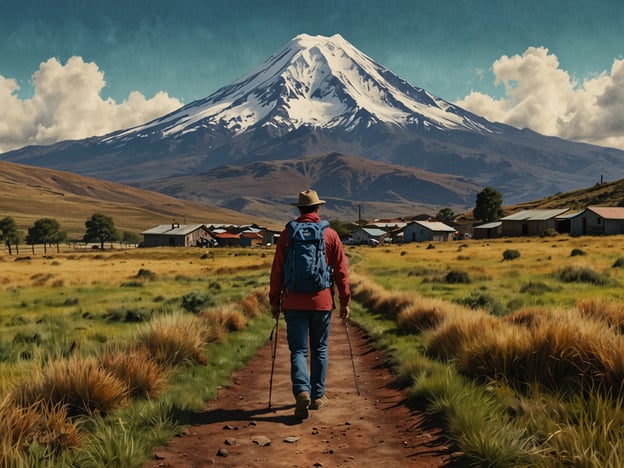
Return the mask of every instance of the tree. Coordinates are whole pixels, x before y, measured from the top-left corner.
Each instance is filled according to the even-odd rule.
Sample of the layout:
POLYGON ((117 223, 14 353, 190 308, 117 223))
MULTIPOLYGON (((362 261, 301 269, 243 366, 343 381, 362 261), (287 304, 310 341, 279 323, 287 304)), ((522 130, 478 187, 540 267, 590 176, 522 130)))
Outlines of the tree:
POLYGON ((26 242, 34 247, 35 244, 42 243, 44 246, 44 253, 47 253, 47 244, 57 243, 57 252, 58 250, 58 243, 66 239, 67 235, 66 231, 61 231, 59 222, 57 220, 50 218, 42 218, 34 222, 34 225, 28 228, 28 233, 26 238, 26 242))
POLYGON ((476 219, 480 219, 484 222, 490 222, 500 218, 503 214, 502 204, 503 202, 502 194, 498 191, 490 187, 487 187, 477 194, 475 207, 473 211, 473 215, 476 219))
POLYGON ((342 238, 346 237, 350 232, 348 228, 340 220, 336 219, 335 220, 331 220, 329 221, 330 225, 339 235, 342 238))
POLYGON ((104 247, 104 242, 115 241, 120 237, 116 229, 112 218, 102 214, 96 213, 91 216, 91 218, 85 222, 86 232, 84 236, 84 242, 99 242, 102 250, 104 247))
POLYGON ((141 239, 140 235, 137 234, 132 232, 124 231, 122 233, 121 240, 123 244, 128 245, 136 245, 140 243, 141 239))
POLYGON ((455 214, 453 210, 449 208, 442 208, 436 215, 436 219, 443 222, 447 222, 451 221, 455 218, 455 214))
POLYGON ((12 217, 6 217, 0 220, 0 240, 5 243, 11 256, 12 252, 11 246, 14 245, 16 248, 16 253, 19 254, 19 243, 21 239, 21 234, 17 229, 17 225, 15 221, 12 217))

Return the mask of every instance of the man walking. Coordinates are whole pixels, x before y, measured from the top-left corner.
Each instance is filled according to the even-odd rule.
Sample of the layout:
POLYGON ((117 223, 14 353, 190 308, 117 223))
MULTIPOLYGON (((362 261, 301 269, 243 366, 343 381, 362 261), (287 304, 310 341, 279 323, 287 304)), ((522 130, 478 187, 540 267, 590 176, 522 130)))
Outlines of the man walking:
POLYGON ((333 298, 334 286, 337 290, 340 303, 340 318, 346 321, 349 317, 350 293, 345 254, 338 234, 319 217, 320 206, 326 201, 320 200, 316 191, 307 190, 299 193, 298 202, 291 204, 298 207, 300 215, 295 221, 291 221, 282 232, 277 243, 271 271, 269 296, 272 316, 277 319, 282 309, 287 325, 287 339, 290 352, 292 392, 296 399, 295 418, 302 419, 309 417, 308 409, 318 409, 329 404, 325 392, 325 383, 328 365, 328 343, 332 310, 336 307, 333 298), (318 248, 321 253, 320 265, 312 266, 314 252, 318 248), (307 364, 308 348, 310 353, 310 370, 307 364), (305 276, 301 275, 302 270, 308 270, 305 276), (321 235, 320 241, 314 241, 321 235))

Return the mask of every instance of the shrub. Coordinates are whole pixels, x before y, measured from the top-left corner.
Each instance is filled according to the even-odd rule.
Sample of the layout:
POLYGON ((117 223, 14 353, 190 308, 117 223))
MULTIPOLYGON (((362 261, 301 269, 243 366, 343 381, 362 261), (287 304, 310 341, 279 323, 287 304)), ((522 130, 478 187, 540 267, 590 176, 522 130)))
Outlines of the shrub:
POLYGON ((488 311, 494 315, 501 316, 506 313, 505 307, 495 298, 487 294, 474 291, 468 297, 456 300, 457 303, 468 307, 472 309, 483 309, 488 311))
POLYGON ((615 261, 612 266, 612 268, 620 268, 624 267, 624 257, 618 257, 615 261))
POLYGON ((445 276, 445 282, 451 284, 467 284, 473 282, 467 272, 462 271, 458 270, 450 270, 445 276))
POLYGON ((579 267, 569 266, 571 267, 566 267, 560 270, 556 273, 556 277, 563 282, 571 282, 590 283, 596 285, 606 285, 610 283, 610 280, 608 276, 598 273, 586 267, 579 267))
POLYGON ((539 295, 553 290, 553 288, 542 282, 533 282, 531 281, 521 286, 520 292, 532 295, 539 295))
POLYGON ((542 232, 540 237, 556 237, 560 234, 554 229, 550 228, 548 229, 547 229, 542 232))
POLYGON ((191 292, 186 294, 182 298, 182 307, 189 312, 194 313, 199 313, 202 309, 216 305, 213 298, 204 294, 197 292, 191 292))
POLYGON ((583 250, 579 248, 575 248, 571 251, 570 256, 574 257, 575 256, 585 256, 586 254, 587 253, 583 250))
POLYGON ((139 288, 143 287, 143 282, 138 280, 132 280, 128 281, 122 282, 120 286, 126 288, 139 288))
POLYGON ((519 258, 521 255, 519 251, 515 249, 506 249, 503 253, 503 261, 508 260, 513 260, 519 258))
POLYGON ((135 277, 136 278, 141 280, 150 281, 154 280, 156 278, 156 274, 153 272, 149 270, 141 268, 137 273, 135 277))

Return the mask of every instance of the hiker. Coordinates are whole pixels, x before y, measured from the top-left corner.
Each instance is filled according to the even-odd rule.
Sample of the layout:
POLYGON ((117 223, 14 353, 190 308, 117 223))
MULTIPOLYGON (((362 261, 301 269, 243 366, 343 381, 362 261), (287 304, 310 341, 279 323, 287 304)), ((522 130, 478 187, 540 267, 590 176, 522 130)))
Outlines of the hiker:
POLYGON ((290 222, 282 232, 277 243, 271 271, 269 296, 272 316, 277 320, 281 311, 283 311, 287 326, 287 339, 290 352, 292 391, 296 401, 294 416, 299 419, 306 419, 309 414, 308 409, 316 410, 329 404, 325 392, 325 383, 328 365, 328 344, 332 312, 335 308, 334 297, 334 286, 337 290, 340 303, 340 318, 345 322, 349 317, 350 293, 345 255, 338 233, 328 226, 329 222, 321 220, 319 213, 321 205, 325 203, 314 190, 307 190, 299 193, 298 202, 291 204, 299 208, 300 217, 290 222), (318 244, 322 251, 324 242, 325 257, 311 277, 301 278, 299 272, 309 269, 311 263, 310 252, 316 250, 317 244, 308 241, 300 244, 296 241, 307 236, 313 237, 318 231, 325 241, 318 244), (307 364, 308 346, 310 354, 310 370, 307 364))

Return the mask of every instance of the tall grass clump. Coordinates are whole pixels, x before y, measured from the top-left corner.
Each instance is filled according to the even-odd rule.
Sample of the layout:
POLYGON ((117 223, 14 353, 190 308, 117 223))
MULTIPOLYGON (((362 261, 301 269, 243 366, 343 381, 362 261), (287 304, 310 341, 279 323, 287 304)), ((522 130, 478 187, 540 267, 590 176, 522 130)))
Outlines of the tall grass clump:
POLYGON ((77 466, 86 468, 115 467, 140 468, 144 465, 150 454, 152 447, 149 440, 145 440, 144 435, 123 424, 120 420, 118 424, 110 424, 102 420, 98 420, 94 427, 88 444, 75 455, 77 466))
POLYGON ((415 301, 419 296, 411 292, 399 291, 401 292, 391 292, 367 278, 353 272, 350 276, 350 284, 352 297, 368 309, 375 312, 393 319, 397 317, 401 310, 415 301))
POLYGON ((557 430, 553 430, 544 444, 544 450, 552 461, 550 466, 578 466, 616 468, 621 467, 624 459, 624 411, 621 398, 613 398, 596 389, 591 389, 586 396, 578 394, 573 396, 568 406, 569 410, 561 413, 557 423, 557 430))
POLYGON ((20 406, 27 407, 40 403, 48 408, 52 408, 58 405, 66 406, 69 416, 107 414, 123 405, 127 402, 128 392, 126 385, 119 379, 103 368, 99 361, 95 357, 81 358, 73 357, 68 359, 58 359, 47 363, 45 367, 19 382, 9 393, 11 400, 20 406))
POLYGON ((216 329, 220 329, 226 333, 243 330, 247 326, 248 319, 235 303, 231 303, 220 307, 215 307, 202 312, 201 317, 203 318, 209 323, 213 324, 216 329))
POLYGON ((19 466, 21 460, 23 466, 29 466, 28 455, 36 446, 50 457, 61 455, 62 451, 78 447, 82 440, 76 425, 68 416, 66 406, 58 405, 50 407, 36 403, 27 407, 17 405, 7 397, 0 405, 0 466, 6 467, 13 466, 19 466))
POLYGON ((603 320, 610 326, 617 330, 620 334, 624 334, 624 304, 619 302, 594 297, 579 300, 576 305, 577 309, 582 315, 599 320, 603 320))
POLYGON ((264 312, 268 311, 269 305, 269 291, 268 287, 254 289, 251 293, 240 301, 240 305, 245 315, 251 318, 259 317, 264 312))
POLYGON ((205 364, 207 359, 204 353, 205 346, 216 336, 215 331, 209 323, 200 317, 179 312, 176 312, 159 316, 147 323, 139 332, 138 343, 147 349, 159 364, 168 367, 190 363, 196 363, 205 364))
POLYGON ((449 367, 441 366, 431 368, 427 375, 420 374, 416 379, 409 397, 427 400, 427 412, 438 420, 442 420, 447 432, 463 453, 462 459, 466 461, 466 466, 498 466, 502 467, 521 466, 535 466, 539 452, 533 437, 524 425, 516 423, 508 418, 504 407, 491 392, 485 392, 484 388, 459 375, 449 367))
POLYGON ((101 366, 126 384, 130 398, 140 398, 151 399, 157 397, 166 386, 167 373, 164 367, 158 364, 150 352, 145 347, 129 346, 125 348, 121 347, 111 348, 102 352, 100 358, 101 366))
POLYGON ((413 302, 404 306, 396 318, 396 324, 398 329, 407 334, 421 333, 427 330, 434 330, 446 320, 461 314, 470 313, 465 307, 454 303, 435 298, 420 297, 413 295, 413 302))
POLYGON ((438 327, 429 334, 425 344, 425 348, 428 355, 437 358, 446 360, 456 358, 464 347, 468 346, 472 342, 479 341, 484 333, 491 331, 497 331, 500 327, 500 321, 494 317, 482 311, 477 310, 473 311, 468 310, 464 313, 453 314, 452 318, 446 320, 438 327))
POLYGON ((500 377, 515 388, 522 390, 529 384, 536 383, 551 391, 565 394, 584 393, 597 384, 609 392, 620 390, 613 386, 617 378, 623 378, 619 366, 612 363, 621 361, 621 345, 619 340, 604 323, 582 317, 573 309, 544 317, 523 332, 521 328, 499 329, 499 336, 484 334, 481 340, 462 350, 462 355, 458 360, 463 370, 469 374, 494 379, 500 377))

